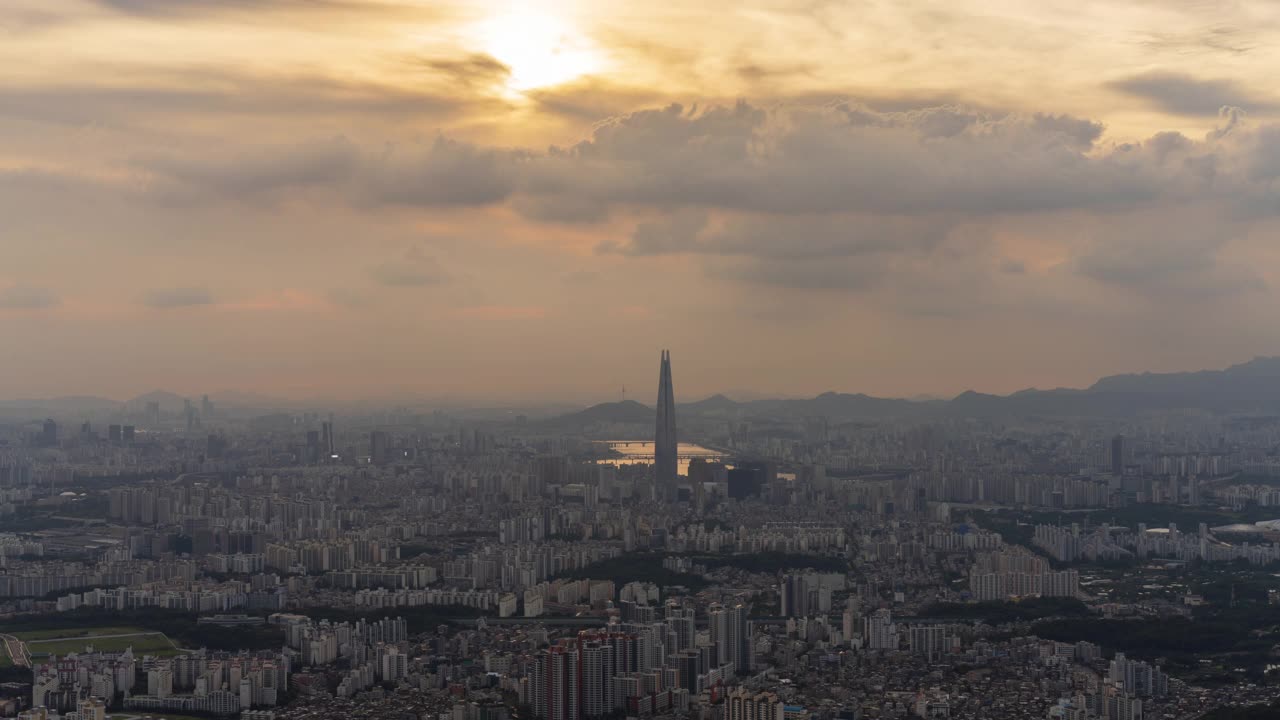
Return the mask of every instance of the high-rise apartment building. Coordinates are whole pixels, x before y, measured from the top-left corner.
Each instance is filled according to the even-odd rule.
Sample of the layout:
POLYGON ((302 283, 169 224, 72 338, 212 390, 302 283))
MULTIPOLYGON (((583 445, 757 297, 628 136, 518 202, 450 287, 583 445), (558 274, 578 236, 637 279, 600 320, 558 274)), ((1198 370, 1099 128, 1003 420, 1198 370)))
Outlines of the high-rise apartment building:
POLYGON ((716 660, 718 664, 733 663, 736 675, 745 676, 751 669, 751 629, 748 619, 748 608, 740 603, 729 607, 713 604, 708 610, 711 641, 716 651, 716 660))
POLYGON ((729 693, 726 703, 728 707, 727 720, 783 720, 785 713, 784 705, 775 693, 755 693, 745 688, 737 688, 729 693))
POLYGON ((548 648, 536 659, 531 679, 532 707, 535 716, 549 720, 579 720, 582 685, 580 655, 578 649, 571 644, 565 643, 548 648))

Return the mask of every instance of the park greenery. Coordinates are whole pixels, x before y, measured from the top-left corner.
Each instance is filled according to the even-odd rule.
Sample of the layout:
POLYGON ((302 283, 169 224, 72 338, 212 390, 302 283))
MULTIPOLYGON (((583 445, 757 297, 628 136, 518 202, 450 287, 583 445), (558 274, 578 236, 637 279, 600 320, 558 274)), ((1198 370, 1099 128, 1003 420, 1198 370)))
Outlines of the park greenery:
POLYGON ((611 580, 617 587, 631 582, 652 583, 661 587, 682 586, 694 591, 701 590, 709 584, 700 576, 692 574, 672 571, 663 566, 664 553, 635 553, 590 564, 576 570, 567 571, 556 575, 557 579, 578 579, 611 580))
POLYGON ((938 603, 925 608, 918 614, 925 618, 981 621, 993 625, 1040 620, 1050 618, 1069 618, 1090 617, 1090 609, 1082 602, 1073 598, 1046 597, 1026 599, 1018 602, 938 603))
MULTIPOLYGON (((118 634, 109 631, 123 628, 140 632, 161 633, 180 647, 188 649, 206 648, 211 650, 276 649, 284 645, 284 631, 276 626, 222 626, 197 624, 197 614, 156 608, 110 611, 97 608, 81 608, 70 612, 39 616, 29 616, 0 623, 0 633, 31 637, 31 633, 39 633, 45 637, 68 638, 81 649, 90 642, 86 636, 93 635, 118 634)), ((38 645, 30 648, 34 654, 38 645)))

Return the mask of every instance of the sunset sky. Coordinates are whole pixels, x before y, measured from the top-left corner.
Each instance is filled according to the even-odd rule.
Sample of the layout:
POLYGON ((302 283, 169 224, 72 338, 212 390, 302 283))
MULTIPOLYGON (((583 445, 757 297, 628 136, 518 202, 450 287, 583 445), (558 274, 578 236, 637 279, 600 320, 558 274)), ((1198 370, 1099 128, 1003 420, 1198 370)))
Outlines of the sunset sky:
POLYGON ((894 396, 1086 385, 1105 373, 1219 367, 1280 350, 1280 4, 1270 0, 840 0, 421 2, 342 0, 4 0, 0 27, 0 398, 93 394, 123 399, 158 387, 186 394, 234 389, 294 398, 424 397, 484 401, 594 401, 656 394, 659 349, 671 349, 677 397, 803 395, 832 390, 894 396))

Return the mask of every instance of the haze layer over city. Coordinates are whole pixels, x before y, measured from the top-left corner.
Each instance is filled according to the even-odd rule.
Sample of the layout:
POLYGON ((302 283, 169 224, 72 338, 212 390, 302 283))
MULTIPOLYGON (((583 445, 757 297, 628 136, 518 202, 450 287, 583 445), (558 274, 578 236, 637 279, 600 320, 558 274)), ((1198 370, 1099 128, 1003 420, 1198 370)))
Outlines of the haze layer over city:
POLYGON ((0 22, 0 717, 22 720, 892 720, 1218 720, 1280 717, 1280 342, 1275 239, 1280 231, 1280 4, 1270 1, 758 0, 644 3, 633 0, 5 0, 0 22))

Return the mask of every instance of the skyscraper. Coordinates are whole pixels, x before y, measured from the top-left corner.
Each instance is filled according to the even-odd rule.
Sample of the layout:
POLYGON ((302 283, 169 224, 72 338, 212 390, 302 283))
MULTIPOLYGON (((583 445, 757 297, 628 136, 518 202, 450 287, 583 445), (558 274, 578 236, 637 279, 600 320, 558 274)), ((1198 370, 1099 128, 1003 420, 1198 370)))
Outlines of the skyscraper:
POLYGON ((1116 475, 1122 475, 1124 470, 1125 460, 1125 438, 1121 435, 1117 435, 1112 438, 1111 444, 1110 459, 1111 472, 1116 475))
POLYGON ((659 389, 658 393, 654 452, 655 462, 655 484, 661 494, 668 499, 675 499, 678 474, 677 452, 677 435, 675 417, 675 406, 669 352, 664 350, 661 357, 659 389))
POLYGON ((551 720, 578 720, 582 685, 582 676, 579 651, 571 641, 566 640, 541 652, 535 661, 533 674, 531 675, 532 709, 534 716, 551 720))
POLYGON ((791 573, 784 575, 779 587, 780 603, 780 610, 782 615, 789 618, 798 617, 807 617, 811 611, 809 579, 806 574, 791 573))
POLYGON ((372 431, 370 434, 370 459, 373 464, 383 464, 389 460, 390 448, 390 436, 384 431, 372 431))
POLYGON ((733 663, 737 675, 744 677, 751 671, 751 631, 748 619, 748 608, 740 603, 729 606, 714 604, 708 608, 708 617, 711 642, 716 651, 716 660, 718 664, 733 663))
MULTIPOLYGON (((43 422, 42 432, 40 436, 40 444, 46 447, 56 447, 58 444, 58 428, 56 423, 53 419, 48 419, 43 422)), ((672 426, 672 437, 674 440, 674 426, 672 426)), ((669 389, 669 375, 666 375, 668 384, 669 389)), ((661 421, 658 426, 661 427, 661 421)))

